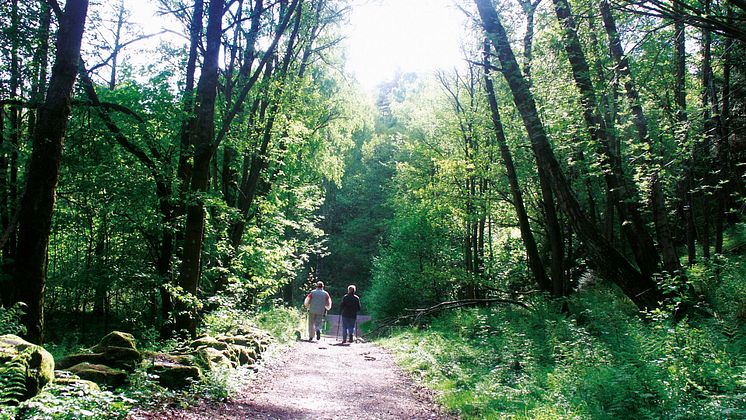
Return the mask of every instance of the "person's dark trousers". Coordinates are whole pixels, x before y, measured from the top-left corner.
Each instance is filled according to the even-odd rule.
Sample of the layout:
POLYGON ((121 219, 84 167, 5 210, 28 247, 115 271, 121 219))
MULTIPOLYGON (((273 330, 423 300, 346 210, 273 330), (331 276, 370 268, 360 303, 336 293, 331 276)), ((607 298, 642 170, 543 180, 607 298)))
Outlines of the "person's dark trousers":
POLYGON ((343 338, 343 342, 348 336, 351 343, 353 341, 356 319, 357 318, 352 318, 342 317, 343 338))

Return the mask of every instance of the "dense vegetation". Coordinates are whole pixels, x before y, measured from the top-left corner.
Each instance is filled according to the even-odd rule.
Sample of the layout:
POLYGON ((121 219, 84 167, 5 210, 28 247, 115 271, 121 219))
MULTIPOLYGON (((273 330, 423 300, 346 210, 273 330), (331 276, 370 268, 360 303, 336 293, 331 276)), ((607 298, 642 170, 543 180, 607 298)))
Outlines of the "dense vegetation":
MULTIPOLYGON (((334 297, 357 283, 366 310, 375 317, 374 331, 394 334, 383 342, 401 354, 403 362, 439 391, 448 407, 470 417, 499 413, 529 417, 742 417, 746 411, 746 291, 744 213, 746 193, 746 11, 742 2, 719 0, 657 2, 564 0, 456 1, 472 22, 461 67, 428 75, 402 73, 379 87, 371 104, 345 73, 341 34, 349 3, 343 0, 153 0, 179 41, 134 25, 127 1, 89 5, 87 0, 11 2, 0 3, 0 247, 0 333, 20 334, 59 353, 94 342, 112 328, 130 331, 147 346, 167 349, 175 341, 230 328, 232 320, 275 307, 298 305, 312 280, 323 279, 334 297)), ((295 328, 292 314, 273 308, 286 328, 295 328)), ((36 407, 55 405, 45 396, 36 407)))

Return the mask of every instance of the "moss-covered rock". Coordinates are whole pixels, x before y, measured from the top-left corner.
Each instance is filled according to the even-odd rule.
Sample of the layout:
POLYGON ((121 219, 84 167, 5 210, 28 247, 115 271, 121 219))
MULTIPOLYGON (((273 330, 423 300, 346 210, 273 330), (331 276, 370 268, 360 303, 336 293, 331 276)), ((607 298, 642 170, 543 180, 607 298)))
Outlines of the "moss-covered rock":
POLYGON ((204 365, 203 367, 207 370, 213 370, 221 368, 235 368, 239 363, 234 362, 221 351, 210 347, 202 347, 195 350, 190 354, 198 360, 203 361, 204 365))
POLYGON ((115 348, 125 348, 137 351, 136 341, 133 335, 128 333, 117 331, 112 331, 100 340, 102 341, 90 349, 94 352, 106 352, 108 348, 114 347, 115 348))
POLYGON ((100 385, 105 385, 109 387, 114 388, 121 386, 126 382, 128 376, 127 373, 121 370, 112 368, 106 365, 86 363, 81 363, 67 369, 65 369, 83 379, 92 381, 100 385))
POLYGON ((42 388, 54 379, 55 364, 52 355, 42 347, 26 341, 16 335, 1 335, 0 340, 0 369, 4 370, 9 377, 15 374, 25 382, 25 390, 14 397, 21 402, 38 394, 42 388))
POLYGON ((84 363, 105 365, 110 367, 132 371, 142 360, 142 354, 137 350, 134 338, 131 334, 114 331, 106 336, 96 345, 89 349, 90 352, 77 353, 69 355, 57 361, 57 365, 59 369, 67 369, 78 364, 84 363))
POLYGON ((207 336, 196 339, 190 343, 190 348, 197 349, 203 347, 208 347, 219 350, 228 350, 229 344, 223 341, 220 341, 216 338, 207 336))
POLYGON ((154 361, 152 366, 147 369, 149 373, 157 376, 159 384, 165 388, 174 389, 179 389, 189 386, 191 383, 199 380, 201 376, 201 370, 198 366, 177 363, 164 359, 154 361))
POLYGON ((54 384, 61 385, 70 388, 82 389, 88 391, 100 391, 100 387, 96 383, 89 380, 82 379, 75 376, 70 376, 68 377, 55 378, 54 384))

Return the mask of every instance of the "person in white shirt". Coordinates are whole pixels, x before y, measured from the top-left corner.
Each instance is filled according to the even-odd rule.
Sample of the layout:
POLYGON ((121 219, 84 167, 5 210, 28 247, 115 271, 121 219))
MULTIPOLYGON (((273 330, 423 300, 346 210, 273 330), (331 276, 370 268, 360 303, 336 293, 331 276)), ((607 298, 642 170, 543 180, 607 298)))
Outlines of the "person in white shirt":
POLYGON ((314 331, 317 340, 320 340, 322 322, 325 312, 331 309, 332 305, 332 301, 329 293, 324 290, 324 284, 321 280, 316 283, 316 288, 307 295, 304 302, 304 306, 309 310, 308 323, 308 331, 309 341, 313 341, 314 331))

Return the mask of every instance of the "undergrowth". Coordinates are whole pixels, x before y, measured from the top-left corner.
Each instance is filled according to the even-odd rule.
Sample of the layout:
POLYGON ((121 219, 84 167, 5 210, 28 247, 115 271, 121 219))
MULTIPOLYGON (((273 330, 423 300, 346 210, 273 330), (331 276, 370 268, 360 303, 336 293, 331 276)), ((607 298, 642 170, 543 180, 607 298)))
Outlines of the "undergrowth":
POLYGON ((381 342, 394 352, 401 364, 428 386, 438 391, 440 400, 445 407, 466 418, 691 418, 714 419, 746 417, 746 321, 742 310, 746 297, 744 261, 732 260, 727 267, 699 267, 692 277, 695 283, 706 281, 708 286, 695 284, 713 303, 700 308, 699 314, 676 322, 663 310, 641 316, 612 286, 600 284, 569 299, 570 315, 562 315, 554 302, 534 301, 530 311, 515 307, 502 307, 456 310, 434 319, 427 327, 400 329, 381 342))
MULTIPOLYGON (((169 407, 186 407, 200 400, 223 401, 244 387, 254 373, 250 368, 221 369, 205 372, 203 379, 184 390, 171 390, 161 387, 142 365, 129 378, 127 386, 114 390, 92 390, 81 384, 53 384, 46 386, 39 395, 16 406, 0 405, 0 420, 13 419, 122 419, 134 408, 157 411, 169 407)), ((270 333, 274 343, 264 357, 270 357, 274 349, 287 345, 294 338, 293 333, 300 321, 300 316, 297 310, 280 307, 273 307, 251 314, 227 308, 214 312, 205 318, 203 333, 218 334, 235 332, 238 327, 259 328, 270 333)), ((151 351, 167 351, 180 344, 171 340, 160 342, 149 342, 146 347, 151 351)), ((48 346, 60 353, 62 349, 79 348, 77 343, 67 343, 57 346, 48 346)))

